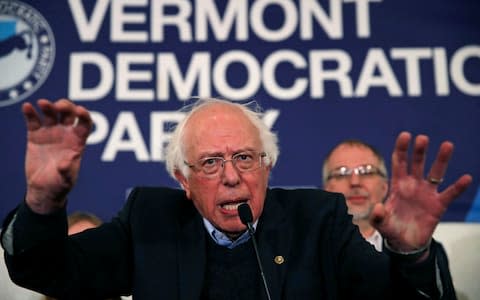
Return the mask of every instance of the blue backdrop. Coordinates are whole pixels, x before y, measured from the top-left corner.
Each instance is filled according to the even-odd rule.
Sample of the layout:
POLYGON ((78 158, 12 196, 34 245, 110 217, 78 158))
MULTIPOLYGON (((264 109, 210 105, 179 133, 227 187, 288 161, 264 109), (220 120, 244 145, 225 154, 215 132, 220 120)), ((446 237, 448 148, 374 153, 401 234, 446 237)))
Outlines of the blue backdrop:
POLYGON ((177 185, 165 172, 162 150, 169 137, 170 129, 182 116, 176 113, 193 96, 214 96, 240 101, 256 100, 266 111, 265 121, 279 134, 281 154, 271 179, 272 186, 320 186, 322 160, 333 145, 346 138, 359 138, 377 146, 389 162, 394 140, 400 131, 428 134, 431 138, 429 164, 442 140, 451 140, 457 146, 444 182, 451 182, 466 172, 473 174, 474 184, 445 212, 444 221, 480 221, 480 198, 479 194, 480 160, 479 118, 480 106, 480 2, 475 0, 395 1, 369 0, 292 1, 288 0, 173 1, 157 0, 83 0, 33 1, 0 0, 0 95, 1 185, 0 217, 4 217, 23 197, 25 189, 24 171, 25 127, 20 108, 22 103, 40 98, 56 99, 66 97, 91 109, 96 125, 85 153, 78 183, 70 195, 69 210, 89 210, 108 220, 120 209, 130 188, 137 185, 177 185))

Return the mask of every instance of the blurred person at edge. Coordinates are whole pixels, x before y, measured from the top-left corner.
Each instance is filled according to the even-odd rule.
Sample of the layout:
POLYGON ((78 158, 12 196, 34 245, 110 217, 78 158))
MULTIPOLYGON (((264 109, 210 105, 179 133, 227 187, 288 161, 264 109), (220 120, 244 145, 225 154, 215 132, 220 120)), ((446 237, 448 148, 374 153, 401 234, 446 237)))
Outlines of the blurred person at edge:
MULTIPOLYGON (((55 299, 21 287, 12 282, 8 276, 8 273, 3 260, 0 263, 0 299, 17 300, 53 300, 55 299)), ((101 225, 102 221, 95 215, 91 213, 79 211, 76 211, 68 215, 68 235, 69 235, 81 232, 87 229, 94 228, 101 225)), ((3 249, 2 248, 0 254, 3 258, 3 249)), ((111 298, 114 299, 121 299, 119 298, 111 298)))

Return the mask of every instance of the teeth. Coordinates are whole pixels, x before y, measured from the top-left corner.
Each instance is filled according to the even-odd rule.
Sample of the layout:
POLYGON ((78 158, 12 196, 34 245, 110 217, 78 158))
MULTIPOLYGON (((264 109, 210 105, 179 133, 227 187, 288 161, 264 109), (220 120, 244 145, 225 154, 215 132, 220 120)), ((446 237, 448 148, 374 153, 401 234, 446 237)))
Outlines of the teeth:
POLYGON ((244 202, 238 202, 240 203, 230 204, 226 204, 222 205, 222 209, 223 208, 227 210, 237 210, 238 206, 243 203, 246 203, 244 202))

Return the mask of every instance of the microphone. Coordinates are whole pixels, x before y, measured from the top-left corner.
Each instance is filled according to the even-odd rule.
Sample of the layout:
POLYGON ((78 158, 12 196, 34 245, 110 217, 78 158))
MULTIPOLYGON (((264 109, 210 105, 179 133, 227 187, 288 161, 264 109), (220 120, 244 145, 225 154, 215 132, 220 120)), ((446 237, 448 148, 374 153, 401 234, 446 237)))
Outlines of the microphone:
POLYGON ((266 295, 268 300, 271 300, 269 289, 267 283, 263 270, 256 241, 254 234, 254 229, 252 225, 253 220, 253 216, 250 207, 247 203, 242 203, 237 208, 240 219, 243 224, 247 226, 247 229, 251 238, 253 245, 257 261, 262 279, 266 295))

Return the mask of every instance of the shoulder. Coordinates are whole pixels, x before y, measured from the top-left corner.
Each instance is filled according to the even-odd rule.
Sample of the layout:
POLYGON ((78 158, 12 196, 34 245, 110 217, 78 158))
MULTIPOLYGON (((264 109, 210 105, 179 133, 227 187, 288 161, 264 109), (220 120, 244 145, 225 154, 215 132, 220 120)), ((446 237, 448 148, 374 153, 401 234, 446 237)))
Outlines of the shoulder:
POLYGON ((136 187, 132 189, 128 197, 128 201, 139 201, 141 198, 141 201, 146 201, 154 199, 161 199, 165 201, 173 201, 177 199, 185 198, 185 192, 182 190, 173 188, 165 187, 150 187, 143 186, 139 187, 136 187))
POLYGON ((267 198, 279 203, 281 205, 288 208, 307 209, 311 208, 334 209, 339 205, 342 206, 345 202, 344 196, 339 193, 334 193, 319 189, 306 188, 298 189, 271 188, 267 194, 267 198))
POLYGON ((263 214, 263 223, 268 231, 269 228, 273 233, 276 229, 283 235, 288 235, 300 245, 308 248, 312 245, 324 245, 322 249, 334 249, 337 251, 342 248, 361 238, 356 228, 351 221, 351 216, 347 214, 347 209, 344 196, 338 193, 333 193, 318 189, 283 189, 276 188, 268 190, 268 192, 263 214))
POLYGON ((268 190, 265 206, 268 212, 272 211, 276 215, 282 215, 293 222, 297 221, 310 223, 329 222, 338 218, 342 219, 347 217, 347 210, 344 196, 342 194, 329 192, 319 189, 290 189, 274 188, 268 190))
POLYGON ((188 200, 183 190, 165 187, 135 187, 130 193, 121 213, 125 217, 129 219, 133 217, 136 219, 144 219, 170 220, 172 221, 181 214, 186 213, 194 208, 192 201, 188 200))

